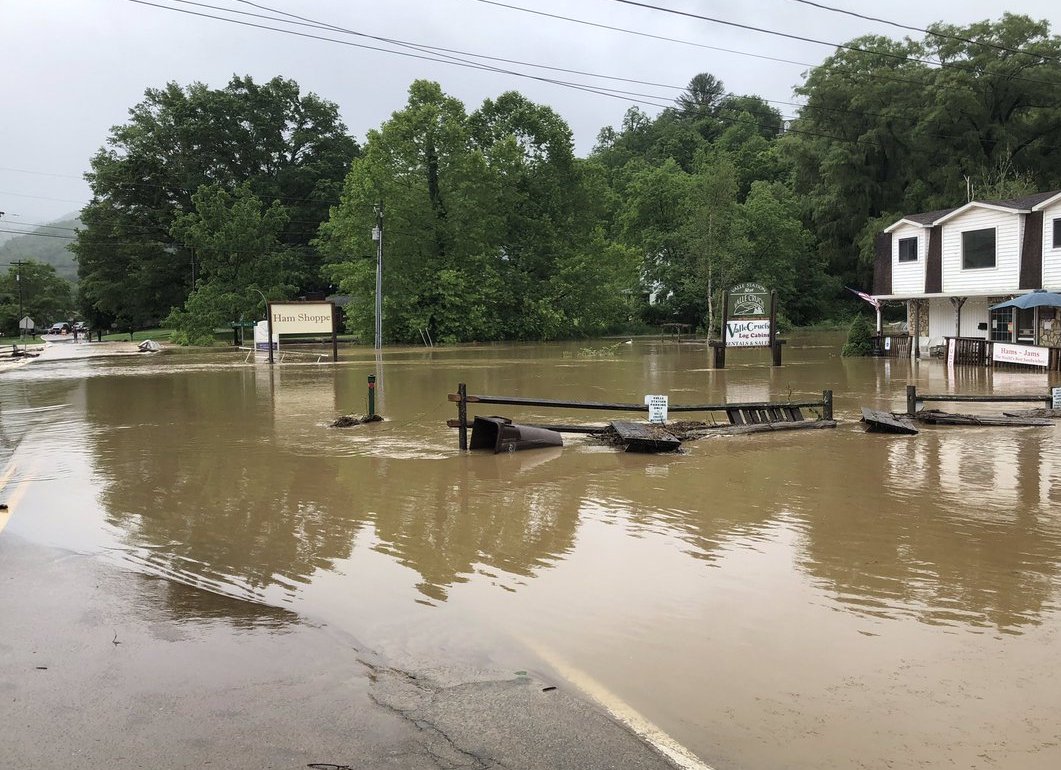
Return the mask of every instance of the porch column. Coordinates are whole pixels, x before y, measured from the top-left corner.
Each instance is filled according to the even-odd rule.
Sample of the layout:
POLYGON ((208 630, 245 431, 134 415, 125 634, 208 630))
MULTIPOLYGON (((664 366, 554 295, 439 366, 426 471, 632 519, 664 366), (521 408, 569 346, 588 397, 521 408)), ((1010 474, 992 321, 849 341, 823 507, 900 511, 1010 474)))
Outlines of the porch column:
POLYGON ((920 340, 921 310, 921 299, 910 300, 913 304, 914 314, 913 347, 913 355, 914 359, 920 359, 920 340))
POLYGON ((955 337, 961 337, 960 329, 961 311, 962 307, 968 298, 964 297, 950 297, 950 301, 955 310, 955 337))

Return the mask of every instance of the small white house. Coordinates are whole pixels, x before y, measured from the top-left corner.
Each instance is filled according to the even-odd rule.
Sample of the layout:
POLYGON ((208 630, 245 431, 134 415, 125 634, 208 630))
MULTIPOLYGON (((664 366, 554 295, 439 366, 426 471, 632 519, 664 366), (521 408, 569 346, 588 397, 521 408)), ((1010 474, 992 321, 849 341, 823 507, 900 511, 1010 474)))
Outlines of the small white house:
POLYGON ((1042 288, 1061 292, 1061 190, 1001 201, 973 201, 956 208, 905 216, 885 229, 877 238, 872 295, 879 300, 906 301, 911 334, 916 334, 921 351, 944 345, 946 337, 986 340, 991 342, 1061 347, 1061 312, 1051 309, 989 311, 989 307, 1017 295, 1042 288))

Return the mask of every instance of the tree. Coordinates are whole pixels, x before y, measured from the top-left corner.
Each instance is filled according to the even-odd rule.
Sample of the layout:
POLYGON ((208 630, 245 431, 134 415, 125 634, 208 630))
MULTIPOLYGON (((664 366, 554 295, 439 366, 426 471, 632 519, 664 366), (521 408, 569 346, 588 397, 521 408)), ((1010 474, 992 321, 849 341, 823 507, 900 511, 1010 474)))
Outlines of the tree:
POLYGON ((679 113, 685 118, 692 119, 715 115, 725 93, 725 87, 723 83, 709 73, 700 73, 693 77, 685 91, 677 97, 676 102, 679 113))
POLYGON ((1061 139, 1061 38, 1051 35, 1048 23, 1006 13, 1001 20, 960 27, 936 23, 923 41, 867 37, 852 41, 853 50, 840 50, 811 72, 798 91, 807 101, 784 144, 795 170, 795 191, 806 203, 804 212, 832 272, 848 284, 868 286, 872 261, 869 253, 856 254, 853 244, 871 242, 864 230, 888 212, 910 213, 959 206, 967 200, 967 185, 990 196, 1029 189, 1046 190, 1061 187, 1061 155, 1055 150, 1061 139), (935 58, 943 64, 937 67, 922 62, 935 58))
POLYGON ((131 109, 129 122, 112 128, 107 145, 93 157, 88 177, 94 197, 81 213, 83 226, 73 247, 79 261, 80 299, 85 314, 100 323, 132 327, 158 321, 174 307, 180 307, 197 283, 199 268, 190 249, 173 237, 171 228, 179 215, 194 210, 193 195, 204 185, 216 185, 231 192, 243 185, 262 200, 279 201, 289 214, 279 240, 295 249, 298 285, 306 291, 326 286, 320 274, 320 256, 310 242, 338 194, 343 176, 358 148, 339 118, 337 106, 312 94, 302 94, 296 82, 277 77, 262 85, 247 76, 234 78, 223 89, 211 89, 199 82, 185 88, 173 83, 145 91, 145 99, 131 109))
POLYGON ((27 260, 19 266, 11 266, 6 273, 0 276, 0 329, 4 334, 19 335, 19 320, 23 316, 30 316, 40 328, 57 321, 69 320, 73 314, 74 302, 71 284, 57 274, 53 266, 27 260), (20 316, 20 293, 22 316, 20 316))
POLYGON ((572 334, 591 334, 610 327, 629 316, 626 292, 636 281, 629 250, 609 244, 603 228, 608 193, 600 167, 575 160, 570 129, 552 109, 532 103, 513 91, 487 101, 471 115, 436 83, 418 80, 410 86, 408 105, 367 138, 364 154, 352 164, 341 202, 321 231, 320 245, 333 257, 332 277, 355 298, 347 312, 353 329, 367 337, 373 321, 374 245, 370 239, 377 204, 384 207, 384 334, 389 340, 419 341, 421 330, 444 342, 513 338, 547 339, 572 334))
POLYGON ((171 229, 174 239, 192 252, 199 266, 199 276, 183 310, 173 309, 167 322, 175 327, 182 336, 177 339, 194 344, 212 343, 215 328, 245 317, 257 317, 262 312, 260 292, 267 298, 280 299, 290 298, 294 294, 298 277, 297 262, 293 248, 282 243, 281 238, 289 216, 287 210, 277 201, 266 208, 245 183, 231 194, 218 185, 203 186, 193 197, 194 212, 178 215, 171 229))

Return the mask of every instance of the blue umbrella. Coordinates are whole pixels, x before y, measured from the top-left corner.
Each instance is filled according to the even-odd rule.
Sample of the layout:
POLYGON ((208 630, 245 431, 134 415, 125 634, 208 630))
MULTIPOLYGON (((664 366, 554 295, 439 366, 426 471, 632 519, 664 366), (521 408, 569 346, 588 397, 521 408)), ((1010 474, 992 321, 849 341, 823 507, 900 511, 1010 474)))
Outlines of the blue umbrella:
POLYGON ((1010 300, 992 306, 989 310, 1003 309, 1007 308, 1028 309, 1038 307, 1061 307, 1061 293, 1053 292, 1049 292, 1043 289, 1039 289, 1027 294, 1022 295, 1010 300))

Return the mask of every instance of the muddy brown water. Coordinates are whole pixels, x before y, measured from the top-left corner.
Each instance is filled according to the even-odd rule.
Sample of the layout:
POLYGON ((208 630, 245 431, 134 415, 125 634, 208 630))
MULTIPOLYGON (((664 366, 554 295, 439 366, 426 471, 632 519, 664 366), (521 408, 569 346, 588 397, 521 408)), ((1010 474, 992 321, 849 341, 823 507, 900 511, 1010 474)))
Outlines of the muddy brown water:
MULTIPOLYGON (((454 665, 488 672, 547 667, 599 697, 625 703, 716 768, 1061 767, 1061 635, 1061 452, 1059 428, 925 429, 919 437, 865 435, 856 422, 860 406, 902 409, 908 381, 929 392, 1046 392, 1048 376, 965 368, 950 374, 943 363, 838 358, 838 334, 792 335, 781 369, 772 369, 763 351, 732 351, 727 371, 711 371, 704 346, 651 339, 618 346, 612 358, 580 358, 580 343, 386 351, 379 404, 387 422, 339 431, 326 426, 338 414, 365 411, 366 377, 375 367, 372 351, 345 350, 340 364, 251 365, 230 352, 42 360, 0 375, 0 443, 12 512, 6 532, 99 558, 263 607, 262 624, 277 624, 273 606, 343 628, 392 661, 443 676, 454 665), (562 448, 494 456, 458 453, 456 432, 445 427, 458 381, 472 393, 640 402, 646 393, 667 393, 673 403, 817 398, 825 387, 834 389, 838 430, 700 440, 676 456, 629 455, 573 435, 562 448)), ((600 420, 601 413, 491 407, 480 412, 539 422, 600 420)), ((168 611, 177 621, 211 616, 210 601, 183 602, 176 591, 168 611)), ((232 620, 254 624, 254 612, 232 620)))

